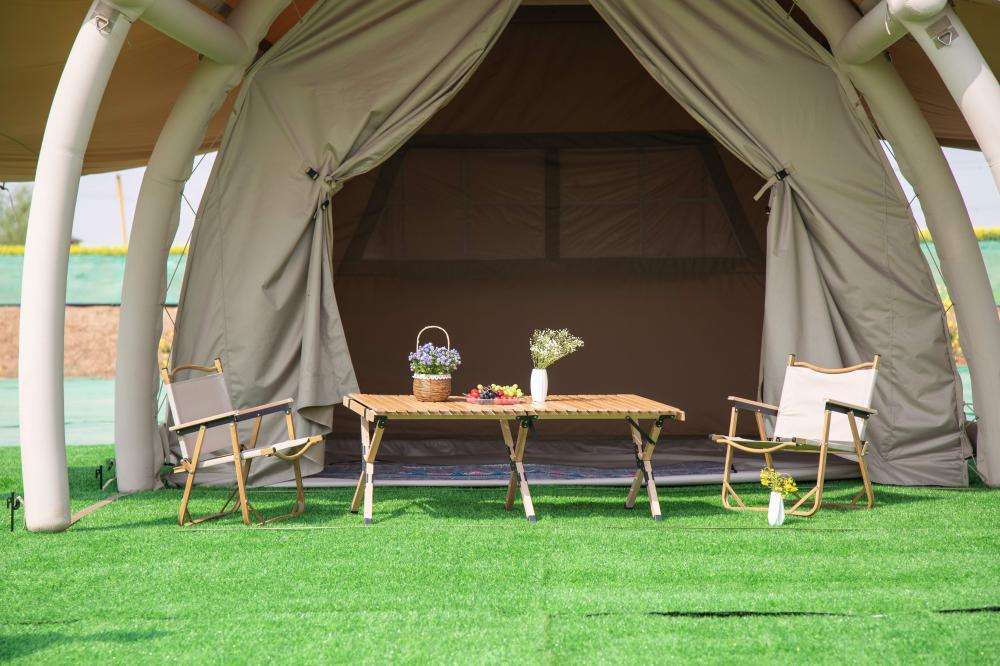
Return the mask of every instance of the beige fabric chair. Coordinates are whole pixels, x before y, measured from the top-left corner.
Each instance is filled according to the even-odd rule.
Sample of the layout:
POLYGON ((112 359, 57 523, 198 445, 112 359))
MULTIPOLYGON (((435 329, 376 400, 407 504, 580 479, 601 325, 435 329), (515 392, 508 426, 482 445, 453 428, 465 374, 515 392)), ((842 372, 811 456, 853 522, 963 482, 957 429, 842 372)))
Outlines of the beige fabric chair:
POLYGON ((730 396, 731 412, 729 435, 712 435, 713 440, 727 447, 721 502, 725 508, 737 510, 767 510, 767 507, 747 507, 730 483, 734 449, 763 455, 767 468, 774 469, 771 453, 782 451, 818 454, 819 460, 816 484, 796 501, 788 512, 792 515, 811 516, 821 508, 827 458, 830 452, 857 460, 864 488, 847 505, 827 505, 854 508, 870 508, 874 506, 873 492, 864 458, 869 444, 863 440, 868 419, 878 413, 870 407, 880 361, 879 354, 872 361, 845 368, 823 368, 796 360, 794 355, 790 355, 778 406, 730 396), (742 410, 754 413, 759 435, 757 440, 736 437, 738 415, 742 410), (773 436, 768 439, 763 416, 775 416, 773 436), (857 504, 863 495, 867 501, 864 507, 857 504), (811 499, 813 504, 807 509, 801 508, 811 499))
POLYGON ((264 524, 303 514, 305 502, 299 458, 311 447, 323 440, 322 435, 296 439, 291 412, 292 399, 287 399, 247 409, 233 410, 220 359, 215 359, 214 366, 183 365, 170 370, 165 367, 160 371, 167 393, 170 409, 175 425, 169 429, 178 435, 182 458, 174 473, 187 472, 187 478, 178 517, 178 524, 185 526, 228 515, 241 510, 244 524, 251 524, 251 511, 258 523, 264 524), (266 520, 246 498, 246 485, 253 459, 262 456, 273 456, 291 463, 295 472, 296 500, 290 513, 266 520), (187 509, 197 470, 224 464, 233 464, 236 487, 219 512, 194 519, 187 509), (257 448, 257 440, 263 416, 284 413, 288 439, 264 448, 257 448), (248 446, 244 447, 239 440, 238 423, 251 419, 255 420, 248 446), (193 371, 205 374, 180 381, 173 379, 182 371, 193 371))

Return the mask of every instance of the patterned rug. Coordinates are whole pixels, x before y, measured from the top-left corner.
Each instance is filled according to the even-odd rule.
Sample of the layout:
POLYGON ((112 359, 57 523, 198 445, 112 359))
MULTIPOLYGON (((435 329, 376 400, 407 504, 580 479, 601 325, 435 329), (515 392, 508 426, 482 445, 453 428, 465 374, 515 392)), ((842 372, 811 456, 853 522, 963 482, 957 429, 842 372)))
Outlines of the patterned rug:
MULTIPOLYGON (((468 483, 473 484, 507 482, 511 468, 506 464, 462 465, 422 465, 382 463, 376 465, 376 483, 409 482, 456 484, 468 483)), ((563 483, 576 481, 591 483, 595 481, 632 479, 636 468, 606 468, 528 463, 524 466, 530 482, 544 483, 548 482, 563 483)), ((692 461, 672 464, 654 465, 654 472, 657 476, 722 475, 724 465, 718 461, 692 461)), ((355 482, 360 474, 361 466, 359 462, 328 465, 320 474, 310 477, 355 482)))

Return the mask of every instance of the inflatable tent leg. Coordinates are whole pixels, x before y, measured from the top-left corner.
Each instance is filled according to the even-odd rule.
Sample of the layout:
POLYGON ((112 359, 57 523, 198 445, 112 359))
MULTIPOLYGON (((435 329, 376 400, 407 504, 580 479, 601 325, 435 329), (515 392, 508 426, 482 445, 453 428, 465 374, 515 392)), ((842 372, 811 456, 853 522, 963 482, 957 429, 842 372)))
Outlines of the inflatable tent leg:
POLYGON ((951 7, 946 7, 944 11, 928 21, 917 22, 899 18, 937 70, 968 124, 990 168, 995 183, 1000 191, 1000 85, 965 26, 951 7))
MULTIPOLYGON (((116 364, 115 406, 115 439, 118 486, 121 491, 150 490, 158 483, 153 445, 159 445, 156 430, 157 353, 162 321, 161 305, 165 299, 167 255, 178 223, 180 199, 183 186, 190 175, 191 163, 204 137, 207 126, 230 90, 239 83, 255 52, 252 48, 237 62, 225 65, 203 58, 175 103, 151 154, 139 193, 124 275, 116 364)), ((242 2, 227 18, 227 25, 247 44, 257 44, 290 0, 253 0, 242 2)))
POLYGON ((60 79, 48 117, 38 161, 24 257, 19 334, 19 416, 22 469, 25 497, 25 524, 30 531, 60 531, 70 525, 68 476, 65 447, 63 389, 63 341, 68 258, 74 212, 85 150, 107 82, 132 21, 100 2, 94 2, 75 40, 60 79))
MULTIPOLYGON (((919 194, 928 227, 934 239, 945 283, 955 304, 963 345, 975 389, 975 401, 980 422, 979 441, 979 470, 989 485, 1000 485, 1000 408, 1000 353, 1000 325, 988 276, 964 201, 941 149, 923 114, 890 62, 881 56, 861 65, 844 65, 845 71, 862 93, 894 151, 903 172, 919 194)), ((832 44, 838 45, 858 19, 858 13, 849 0, 800 0, 799 5, 832 44)))

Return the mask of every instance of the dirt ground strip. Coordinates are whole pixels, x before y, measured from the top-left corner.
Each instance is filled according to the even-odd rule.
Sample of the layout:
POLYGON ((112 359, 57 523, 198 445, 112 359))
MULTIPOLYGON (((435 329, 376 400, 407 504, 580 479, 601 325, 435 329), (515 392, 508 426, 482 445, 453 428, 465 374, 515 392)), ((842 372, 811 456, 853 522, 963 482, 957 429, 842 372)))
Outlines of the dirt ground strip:
MULTIPOLYGON (((119 314, 119 306, 70 306, 66 308, 64 365, 66 377, 89 377, 110 378, 114 376, 119 314)), ((19 306, 5 306, 0 308, 0 378, 12 378, 18 376, 18 348, 19 306)), ((176 307, 171 307, 169 318, 165 312, 163 319, 164 330, 168 340, 172 339, 172 323, 170 318, 176 316, 176 307)))

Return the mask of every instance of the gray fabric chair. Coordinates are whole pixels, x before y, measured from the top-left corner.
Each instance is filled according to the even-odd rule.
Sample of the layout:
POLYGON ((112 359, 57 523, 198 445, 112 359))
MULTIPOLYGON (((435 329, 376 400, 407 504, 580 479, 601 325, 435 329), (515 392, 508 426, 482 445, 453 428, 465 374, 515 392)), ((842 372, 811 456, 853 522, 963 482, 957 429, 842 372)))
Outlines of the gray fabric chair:
POLYGON ((730 396, 731 414, 729 433, 725 436, 713 435, 712 440, 727 447, 722 493, 723 507, 735 510, 767 510, 767 507, 752 507, 745 504, 730 484, 734 449, 764 456, 766 466, 773 471, 772 453, 783 451, 818 454, 819 458, 816 484, 796 501, 787 513, 793 515, 810 516, 820 509, 828 454, 832 453, 857 460, 864 488, 846 505, 827 504, 852 508, 872 508, 874 504, 873 492, 864 458, 869 444, 863 440, 868 419, 877 414, 871 404, 880 361, 879 354, 872 361, 845 368, 824 368, 796 360, 794 355, 789 355, 779 406, 730 396), (738 414, 742 411, 754 413, 760 439, 749 439, 736 436, 738 414), (767 437, 764 416, 775 417, 772 437, 767 437), (866 505, 862 507, 858 503, 862 496, 866 497, 866 505), (801 509, 811 497, 812 505, 807 509, 801 509))
POLYGON ((174 425, 169 429, 179 437, 182 459, 174 473, 187 472, 187 477, 178 517, 178 524, 185 526, 228 515, 241 510, 244 524, 251 524, 251 513, 260 525, 299 515, 304 512, 305 502, 299 458, 311 447, 323 440, 322 436, 296 438, 291 413, 292 399, 287 399, 247 409, 233 409, 220 360, 215 358, 214 366, 183 365, 170 370, 164 367, 161 372, 174 425), (266 520, 247 499, 246 486, 253 459, 262 456, 272 456, 291 463, 295 473, 296 499, 292 512, 266 520), (187 509, 197 470, 224 464, 233 464, 236 487, 219 512, 194 519, 187 509), (262 448, 256 447, 261 421, 265 415, 284 413, 288 439, 262 448), (249 443, 246 447, 239 441, 238 424, 249 419, 254 421, 249 443), (185 380, 175 380, 176 375, 183 371, 205 373, 185 380))

